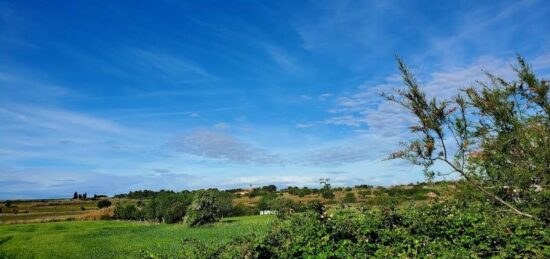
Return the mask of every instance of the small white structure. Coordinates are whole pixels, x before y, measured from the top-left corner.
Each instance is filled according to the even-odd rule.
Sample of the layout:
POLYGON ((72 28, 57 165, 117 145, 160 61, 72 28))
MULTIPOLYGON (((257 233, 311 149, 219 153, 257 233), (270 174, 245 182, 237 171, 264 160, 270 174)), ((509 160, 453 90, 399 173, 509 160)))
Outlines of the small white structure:
POLYGON ((278 214, 278 211, 274 210, 262 210, 264 211, 260 211, 260 215, 274 215, 278 214))

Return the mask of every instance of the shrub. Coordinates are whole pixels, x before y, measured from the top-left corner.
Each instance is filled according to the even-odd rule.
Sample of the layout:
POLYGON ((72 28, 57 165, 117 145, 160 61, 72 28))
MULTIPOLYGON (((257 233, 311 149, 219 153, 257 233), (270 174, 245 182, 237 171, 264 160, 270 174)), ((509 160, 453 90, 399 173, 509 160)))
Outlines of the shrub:
POLYGON ((259 210, 267 210, 271 209, 270 202, 278 197, 276 194, 272 193, 270 194, 268 194, 261 197, 259 201, 257 206, 259 210))
POLYGON ((265 235, 231 244, 223 250, 239 253, 233 257, 266 258, 342 258, 389 257, 418 258, 428 257, 453 258, 487 257, 526 258, 549 258, 548 242, 550 234, 540 222, 507 214, 505 218, 495 213, 491 208, 481 203, 470 204, 454 200, 419 206, 411 205, 399 210, 394 207, 385 207, 379 210, 369 210, 362 212, 354 210, 338 210, 327 220, 312 211, 301 214, 294 214, 284 219, 275 221, 270 229, 265 235))
POLYGON ((326 187, 322 189, 321 190, 321 196, 325 199, 334 199, 335 196, 332 189, 329 188, 331 187, 326 187))
POLYGON ((358 192, 359 196, 363 199, 364 199, 368 196, 370 192, 368 191, 362 190, 358 192))
POLYGON ((205 190, 197 191, 194 196, 193 201, 187 209, 187 214, 185 217, 185 223, 190 226, 200 226, 206 224, 215 222, 219 220, 224 214, 227 215, 229 211, 228 208, 231 208, 231 196, 226 196, 222 194, 222 193, 215 189, 205 190))
POLYGON ((178 222, 182 220, 186 214, 187 208, 191 202, 193 196, 189 193, 160 192, 148 203, 144 210, 145 212, 145 216, 149 219, 160 222, 169 223, 169 224, 178 222))
POLYGON ((99 209, 106 208, 110 207, 112 205, 111 201, 104 199, 106 200, 100 200, 97 204, 97 206, 99 209))
POLYGON ((126 206, 120 205, 118 205, 115 209, 113 217, 114 219, 133 220, 143 220, 144 218, 143 213, 134 205, 131 204, 126 206))
POLYGON ((345 203, 354 203, 356 202, 356 198, 353 192, 347 192, 344 197, 342 201, 345 203))

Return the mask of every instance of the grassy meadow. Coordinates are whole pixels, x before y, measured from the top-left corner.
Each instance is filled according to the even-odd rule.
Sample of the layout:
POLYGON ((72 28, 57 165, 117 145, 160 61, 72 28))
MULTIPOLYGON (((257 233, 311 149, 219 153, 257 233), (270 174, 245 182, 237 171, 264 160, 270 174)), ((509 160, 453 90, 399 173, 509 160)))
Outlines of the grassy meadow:
POLYGON ((240 236, 255 234, 260 234, 267 230, 269 222, 274 218, 270 216, 243 216, 245 217, 226 218, 217 223, 197 228, 189 228, 182 224, 159 224, 125 221, 89 221, 55 222, 35 224, 0 225, 0 258, 133 258, 145 256, 149 254, 168 256, 176 256, 181 253, 183 248, 182 243, 184 239, 191 238, 207 244, 211 247, 220 246, 240 236))

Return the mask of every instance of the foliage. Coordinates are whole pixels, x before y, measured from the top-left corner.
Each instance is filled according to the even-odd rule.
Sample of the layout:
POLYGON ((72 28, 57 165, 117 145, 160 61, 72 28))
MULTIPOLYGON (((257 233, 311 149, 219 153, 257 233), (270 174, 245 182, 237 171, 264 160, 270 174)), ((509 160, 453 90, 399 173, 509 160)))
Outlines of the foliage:
POLYGON ((481 203, 466 204, 456 200, 425 205, 411 205, 401 209, 386 207, 379 210, 369 210, 362 212, 354 210, 340 210, 325 220, 319 213, 310 211, 303 214, 294 214, 286 218, 275 222, 265 235, 247 240, 235 245, 242 249, 240 256, 248 256, 254 258, 292 258, 309 257, 332 258, 397 257, 453 257, 530 257, 542 258, 550 256, 550 233, 541 223, 524 218, 507 215, 503 217, 481 203))
POLYGON ((289 186, 287 189, 287 193, 301 197, 303 197, 309 195, 313 193, 317 193, 318 191, 318 189, 311 189, 307 187, 302 187, 304 188, 289 186))
POLYGON ((278 197, 275 193, 269 193, 271 194, 267 194, 261 197, 259 201, 257 206, 259 210, 267 210, 271 209, 270 202, 278 197))
POLYGON ((248 194, 250 198, 255 198, 253 197, 268 195, 273 193, 277 191, 277 189, 275 185, 266 185, 268 186, 264 186, 257 188, 253 188, 251 192, 248 194))
POLYGON ((487 72, 488 83, 479 82, 477 86, 464 89, 465 94, 460 94, 451 100, 439 100, 434 97, 429 98, 408 68, 398 59, 399 67, 406 89, 397 90, 395 95, 383 94, 387 99, 400 105, 412 113, 416 118, 418 123, 410 127, 412 133, 418 134, 418 138, 405 143, 404 149, 392 154, 390 158, 404 158, 417 165, 423 166, 427 177, 431 179, 438 173, 431 169, 436 162, 440 162, 450 167, 453 172, 457 173, 473 186, 499 204, 507 207, 517 214, 533 218, 534 216, 523 211, 542 200, 537 189, 548 187, 550 180, 550 83, 537 78, 523 58, 518 57, 519 67, 515 68, 518 77, 517 81, 510 82, 487 72))
POLYGON ((359 189, 371 189, 375 186, 364 184, 360 185, 355 185, 354 188, 359 189))
POLYGON ((113 197, 117 198, 121 198, 140 199, 145 199, 152 198, 160 194, 167 193, 174 193, 174 191, 161 189, 160 191, 144 190, 131 191, 127 194, 118 194, 113 197))
POLYGON ((370 194, 370 191, 362 190, 361 189, 358 193, 361 198, 364 199, 370 194))
POLYGON ((321 196, 325 199, 334 199, 335 196, 334 193, 329 184, 325 184, 323 188, 320 190, 321 196))
POLYGON ((189 205, 185 219, 186 224, 193 227, 215 222, 220 220, 224 215, 228 215, 231 210, 231 204, 232 197, 229 193, 221 192, 216 189, 205 190, 197 191, 194 196, 192 203, 189 205))
POLYGON ((178 222, 182 220, 186 213, 187 208, 191 202, 192 196, 190 193, 183 193, 163 192, 155 194, 154 198, 146 205, 145 209, 145 213, 147 218, 155 221, 169 223, 174 223, 178 222))
POLYGON ((347 192, 342 200, 345 203, 354 203, 356 202, 356 198, 353 192, 347 192))
POLYGON ((114 219, 133 220, 143 220, 144 218, 143 212, 136 207, 135 205, 131 204, 125 206, 123 205, 117 205, 115 209, 113 217, 114 219))
POLYGON ((102 200, 100 200, 97 204, 97 206, 99 209, 104 208, 110 207, 112 203, 110 203, 112 202, 106 199, 102 200))

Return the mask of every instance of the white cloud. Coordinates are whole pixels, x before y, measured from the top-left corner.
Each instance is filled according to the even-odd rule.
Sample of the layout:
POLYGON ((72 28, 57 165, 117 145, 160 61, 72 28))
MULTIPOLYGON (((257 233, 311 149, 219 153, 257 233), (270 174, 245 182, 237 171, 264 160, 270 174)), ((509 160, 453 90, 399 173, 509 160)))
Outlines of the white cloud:
POLYGON ((317 124, 313 123, 297 123, 295 126, 298 128, 310 128, 315 126, 317 124))
POLYGON ((325 94, 321 94, 317 96, 318 100, 323 101, 333 96, 333 94, 331 93, 323 93, 325 94))
POLYGON ((300 99, 301 98, 308 101, 312 99, 313 98, 307 95, 300 95, 300 99))
POLYGON ((220 123, 216 123, 213 127, 217 129, 225 129, 229 128, 229 124, 228 124, 224 122, 218 122, 220 123))
POLYGON ((261 148, 249 144, 227 133, 218 132, 206 130, 196 130, 175 139, 166 144, 170 149, 186 154, 207 159, 211 159, 222 162, 248 164, 246 163, 261 164, 274 164, 279 163, 277 156, 272 154, 261 148))
POLYGON ((210 74, 206 70, 190 61, 184 59, 171 54, 159 53, 141 49, 137 49, 132 52, 136 60, 136 65, 145 65, 154 68, 168 76, 173 79, 183 79, 185 75, 191 74, 196 76, 205 77, 210 77, 210 74))
POLYGON ((73 130, 77 128, 88 130, 93 130, 111 132, 118 132, 122 131, 122 126, 108 120, 94 117, 79 113, 57 109, 50 109, 42 107, 24 106, 12 106, 10 107, 0 107, 0 118, 9 121, 15 122, 20 124, 27 125, 34 127, 45 128, 56 130, 73 130))

